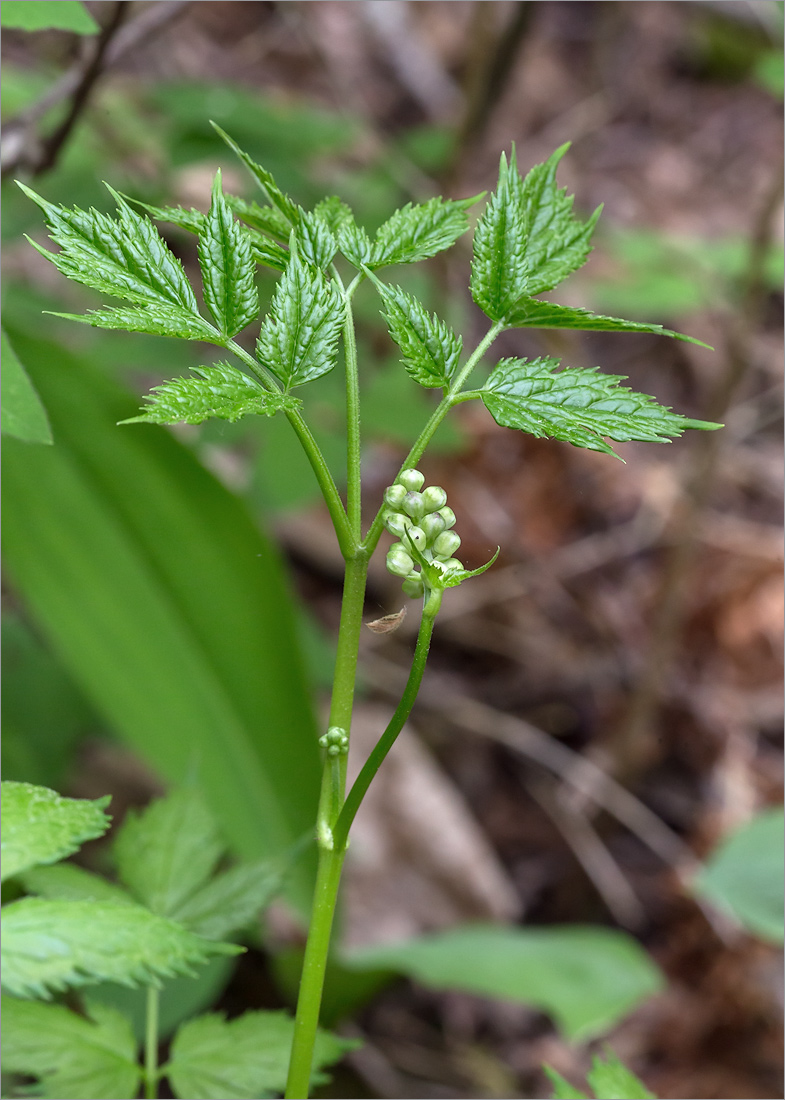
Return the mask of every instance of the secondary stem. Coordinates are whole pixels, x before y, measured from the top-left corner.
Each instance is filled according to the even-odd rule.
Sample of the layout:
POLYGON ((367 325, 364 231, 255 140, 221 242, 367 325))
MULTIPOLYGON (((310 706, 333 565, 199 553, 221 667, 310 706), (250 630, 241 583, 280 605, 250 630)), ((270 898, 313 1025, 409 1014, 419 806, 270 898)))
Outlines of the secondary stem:
POLYGON ((158 1069, 158 1028, 159 1006, 159 989, 151 985, 147 987, 145 1038, 144 1053, 144 1087, 146 1100, 154 1100, 157 1095, 158 1069))

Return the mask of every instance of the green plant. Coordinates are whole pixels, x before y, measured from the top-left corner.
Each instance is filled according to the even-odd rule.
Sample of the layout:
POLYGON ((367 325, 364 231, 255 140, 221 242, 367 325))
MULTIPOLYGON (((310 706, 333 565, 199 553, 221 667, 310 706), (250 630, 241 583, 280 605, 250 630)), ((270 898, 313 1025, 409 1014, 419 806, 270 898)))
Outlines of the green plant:
POLYGON ((654 333, 690 340, 658 325, 609 317, 540 299, 586 261, 599 211, 583 222, 554 178, 566 145, 522 178, 513 157, 501 159, 498 186, 476 224, 470 287, 473 299, 491 322, 486 334, 465 358, 462 337, 400 287, 379 280, 383 268, 422 261, 451 246, 469 227, 468 210, 483 197, 456 201, 437 198, 396 211, 371 239, 344 203, 330 196, 307 211, 280 189, 271 174, 216 127, 253 176, 265 198, 262 204, 223 194, 220 172, 216 177, 209 212, 146 206, 148 214, 197 234, 206 319, 183 270, 147 218, 113 190, 119 216, 57 206, 20 184, 43 211, 58 253, 33 245, 67 277, 124 302, 83 315, 56 314, 98 327, 171 336, 217 345, 243 367, 222 360, 154 388, 141 412, 123 423, 200 423, 210 417, 233 421, 250 414, 285 417, 305 451, 329 511, 345 565, 345 581, 328 730, 321 738, 323 769, 315 829, 319 855, 312 916, 303 967, 286 1097, 306 1097, 338 888, 351 825, 363 795, 409 715, 422 678, 434 624, 444 592, 491 566, 468 570, 454 555, 460 544, 443 489, 425 484, 416 466, 446 414, 465 401, 480 400, 499 424, 613 455, 609 441, 665 441, 689 428, 712 429, 719 425, 684 417, 621 385, 622 377, 561 366, 556 358, 502 358, 479 388, 467 389, 469 379, 502 331, 525 328, 654 333), (442 395, 366 528, 362 518, 359 369, 352 303, 357 288, 367 279, 378 291, 389 330, 411 380, 442 395), (420 626, 409 678, 401 701, 351 790, 346 792, 346 767, 367 568, 386 527, 398 539, 388 556, 388 568, 402 579, 405 594, 422 600, 420 626), (346 503, 310 427, 298 388, 336 368, 342 344, 345 375, 347 463, 346 503), (239 337, 260 315, 255 276, 257 263, 280 273, 269 313, 262 322, 252 353, 239 337))
MULTIPOLYGON (((107 798, 91 801, 63 798, 50 789, 25 783, 3 782, 3 878, 29 894, 3 906, 4 1070, 39 1078, 39 1095, 121 1100, 136 1095, 141 1082, 145 1097, 155 1097, 161 1077, 167 1077, 177 1097, 233 1095, 251 1100, 283 1089, 294 1023, 285 1012, 251 1011, 230 1021, 215 1013, 185 1019, 178 1005, 168 1005, 168 1029, 175 1031, 167 1064, 159 1068, 156 1056, 161 1025, 161 987, 176 974, 195 976, 196 968, 244 949, 223 939, 244 928, 281 889, 284 871, 266 860, 220 868, 225 854, 212 816, 196 789, 175 790, 140 813, 127 816, 112 843, 117 884, 63 859, 88 841, 108 830, 107 798), (143 1064, 137 1057, 137 1040, 117 985, 139 987, 144 1001, 143 1064), (77 1015, 72 1004, 47 1004, 55 994, 88 986, 89 991, 77 1015)), ((340 1057, 352 1044, 320 1032, 317 1070, 340 1057)))
MULTIPOLYGON (((594 1056, 591 1069, 587 1074, 587 1083, 595 1100, 654 1100, 654 1094, 647 1090, 640 1080, 626 1067, 611 1050, 607 1050, 604 1058, 598 1055, 594 1056)), ((572 1087, 567 1080, 550 1067, 545 1066, 545 1072, 554 1088, 553 1100, 587 1100, 587 1094, 572 1087)))

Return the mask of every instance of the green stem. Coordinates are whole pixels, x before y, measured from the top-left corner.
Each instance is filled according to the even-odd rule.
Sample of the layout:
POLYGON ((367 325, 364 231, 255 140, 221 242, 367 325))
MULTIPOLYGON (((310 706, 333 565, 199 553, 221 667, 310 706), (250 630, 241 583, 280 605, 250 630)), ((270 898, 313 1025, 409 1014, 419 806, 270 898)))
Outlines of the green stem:
POLYGON ((408 718, 415 702, 423 677, 436 615, 441 601, 442 592, 432 591, 426 602, 422 617, 409 677, 402 697, 386 729, 365 762, 344 803, 332 833, 335 846, 339 851, 345 848, 352 823, 369 786, 408 718))
MULTIPOLYGON (((451 408, 461 400, 460 391, 471 373, 485 353, 505 326, 500 322, 495 322, 462 368, 455 377, 443 398, 429 419, 404 461, 399 472, 416 465, 437 429, 451 408)), ((377 514, 362 544, 369 555, 373 553, 383 530, 384 505, 377 514)))
POLYGON ((154 1100, 157 1095, 158 1069, 158 1029, 159 1007, 159 989, 151 985, 147 987, 145 1036, 144 1053, 144 1092, 146 1100, 154 1100))
POLYGON ((344 339, 346 387, 347 459, 347 516, 354 538, 358 544, 361 539, 361 455, 359 383, 357 349, 350 295, 344 292, 345 312, 344 339))

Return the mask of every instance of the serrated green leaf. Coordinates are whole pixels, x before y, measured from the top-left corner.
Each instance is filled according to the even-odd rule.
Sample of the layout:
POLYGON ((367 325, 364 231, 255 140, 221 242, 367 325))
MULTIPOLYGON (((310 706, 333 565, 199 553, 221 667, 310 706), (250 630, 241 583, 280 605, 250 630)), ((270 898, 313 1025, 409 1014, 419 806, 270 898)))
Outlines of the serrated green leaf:
POLYGON ((596 368, 586 370, 571 368, 559 370, 559 360, 546 357, 531 361, 515 359, 503 359, 492 372, 480 394, 484 403, 499 424, 525 431, 539 438, 546 437, 568 442, 576 446, 611 454, 615 453, 604 437, 619 441, 639 441, 662 442, 680 435, 688 428, 713 430, 721 425, 686 418, 658 404, 652 396, 634 392, 618 384, 624 377, 603 374, 596 368))
POLYGON ((436 197, 423 204, 408 204, 393 214, 377 231, 367 264, 372 269, 399 263, 413 263, 428 258, 449 247, 468 229, 469 225, 466 211, 480 196, 464 200, 446 200, 436 197))
POLYGON ((79 0, 8 0, 4 0, 0 9, 0 23, 3 27, 34 31, 49 29, 60 29, 83 35, 97 34, 100 30, 99 25, 79 0))
POLYGON ((587 1074, 587 1081, 594 1093, 596 1100, 656 1100, 655 1096, 643 1084, 618 1058, 612 1050, 606 1048, 605 1057, 596 1054, 592 1060, 592 1065, 587 1074))
POLYGON ((65 798, 47 788, 21 782, 3 781, 2 786, 2 880, 38 865, 53 863, 73 853, 86 841, 103 835, 109 827, 111 818, 103 811, 110 801, 110 795, 95 801, 65 798))
POLYGON ((371 275, 384 301, 386 318, 391 336, 402 352, 402 360, 409 375, 423 387, 444 388, 450 384, 462 350, 462 338, 454 333, 444 322, 428 312, 418 300, 398 287, 386 286, 371 275))
POLYGON ((302 259, 319 269, 323 270, 331 263, 337 248, 336 238, 325 217, 316 211, 310 213, 301 209, 299 221, 296 232, 297 248, 302 259))
MULTIPOLYGON (((494 564, 498 557, 501 549, 498 547, 492 558, 482 566, 472 570, 458 570, 447 573, 443 578, 441 582, 444 588, 449 588, 456 587, 464 581, 485 572, 494 564)), ((433 568, 438 568, 439 563, 435 561, 431 564, 433 568)))
POLYGON ((287 242, 291 231, 291 225, 288 219, 274 206, 262 206, 254 201, 249 202, 237 196, 226 194, 225 198, 234 214, 250 227, 256 230, 275 238, 281 242, 287 242))
POLYGON ((239 954, 243 949, 232 944, 216 943, 195 935, 177 923, 154 914, 144 907, 107 901, 59 900, 28 897, 3 907, 2 972, 3 988, 19 997, 46 999, 67 988, 104 981, 112 981, 128 985, 159 984, 161 979, 177 974, 190 973, 214 954, 239 954))
POLYGON ((219 169, 213 185, 211 206, 198 239, 198 251, 205 301, 224 337, 232 338, 256 318, 259 308, 258 296, 254 282, 255 266, 247 234, 234 219, 230 208, 224 199, 221 187, 221 174, 219 169))
POLYGON ((123 195, 123 198, 130 202, 135 206, 142 207, 153 220, 173 224, 187 231, 198 235, 203 229, 208 215, 192 207, 188 209, 180 206, 167 206, 161 207, 149 204, 131 196, 123 195))
POLYGON ((2 402, 0 408, 2 432, 25 442, 34 443, 52 444, 51 430, 45 410, 23 366, 4 331, 0 337, 0 347, 2 358, 2 402))
POLYGON ((328 196, 317 203, 313 210, 315 214, 324 220, 333 233, 337 232, 344 223, 354 220, 351 208, 337 196, 328 196))
POLYGON ((285 874, 267 859, 253 863, 240 864, 220 874, 188 898, 171 913, 172 917, 194 932, 209 939, 219 939, 243 927, 256 917, 282 889, 285 874))
POLYGON ((707 348, 711 347, 692 337, 667 329, 660 325, 626 320, 597 314, 585 309, 568 307, 532 298, 525 297, 509 306, 504 323, 509 327, 531 327, 545 329, 569 329, 586 331, 631 332, 649 333, 666 336, 707 348))
POLYGON ((138 901, 160 916, 178 919, 176 913, 186 899, 204 885, 214 870, 223 851, 215 820, 199 791, 190 787, 170 791, 165 797, 155 800, 141 812, 129 812, 116 835, 113 851, 119 879, 128 888, 138 901))
POLYGON ((554 1088, 552 1100, 588 1100, 586 1093, 580 1091, 574 1088, 564 1077, 551 1067, 545 1064, 541 1067, 554 1088))
POLYGON ((175 379, 154 388, 144 399, 150 404, 136 417, 128 418, 119 423, 146 423, 168 424, 181 423, 198 424, 211 417, 234 421, 251 414, 270 416, 281 410, 296 409, 300 401, 286 394, 263 390, 250 376, 228 364, 220 363, 209 367, 191 368, 200 377, 175 379))
POLYGON ((773 943, 783 943, 783 810, 770 807, 723 838, 695 879, 693 887, 696 892, 716 905, 749 932, 773 943))
POLYGON ((211 126, 246 166, 270 201, 280 212, 289 224, 296 227, 299 217, 299 208, 293 200, 279 189, 271 173, 256 162, 216 123, 211 121, 211 126))
POLYGON ((599 208, 584 224, 572 212, 573 199, 555 185, 556 167, 569 146, 564 144, 544 163, 531 168, 524 181, 518 172, 514 150, 508 166, 505 156, 501 157, 498 185, 475 229, 471 284, 472 297, 477 304, 493 321, 506 321, 510 310, 519 299, 551 289, 584 264, 590 250, 590 239, 600 212, 599 208))
POLYGON ((275 290, 269 314, 262 326, 256 347, 258 360, 277 377, 286 388, 303 384, 332 370, 337 360, 337 347, 345 316, 343 301, 336 287, 321 272, 302 262, 296 254, 292 254, 286 270, 275 290))
POLYGON ((565 1036, 572 1041, 583 1041, 607 1030, 643 1000, 663 988, 663 976, 643 950, 627 934, 597 926, 507 927, 496 925, 474 925, 357 951, 345 959, 346 965, 362 969, 386 968, 399 971, 435 989, 451 988, 486 996, 499 997, 534 1006, 551 1015, 565 1036))
POLYGON ((199 316, 183 310, 178 307, 156 302, 150 304, 143 309, 117 308, 98 310, 81 315, 49 311, 50 315, 90 325, 94 327, 164 336, 215 343, 219 342, 219 334, 211 325, 199 316))
POLYGON ((86 1004, 87 1018, 61 1006, 3 997, 2 1002, 3 1032, 3 1071, 38 1077, 41 1085, 35 1089, 35 1095, 63 1100, 123 1100, 137 1095, 141 1076, 136 1043, 127 1019, 113 1008, 88 1000, 86 1004))
POLYGON ((94 900, 115 902, 119 904, 135 904, 133 898, 121 887, 73 863, 66 862, 50 866, 37 867, 21 873, 18 878, 27 893, 50 899, 71 900, 94 900))
POLYGON ((108 188, 118 204, 119 216, 116 220, 95 210, 68 209, 50 203, 20 182, 19 187, 44 211, 51 238, 62 250, 55 254, 30 241, 37 250, 54 264, 62 274, 97 291, 144 306, 153 304, 182 311, 200 320, 195 297, 180 262, 170 251, 150 221, 135 212, 118 193, 108 188))
POLYGON ((338 246, 341 253, 352 265, 359 269, 368 264, 371 258, 372 246, 370 239, 365 229, 358 225, 353 218, 347 218, 339 227, 337 231, 338 246))
MULTIPOLYGON (((284 1012, 254 1011, 228 1021, 216 1014, 201 1016, 182 1025, 172 1043, 169 1063, 163 1068, 177 1096, 184 1100, 252 1100, 282 1092, 285 1087, 294 1026, 294 1020, 284 1012)), ((314 1085, 324 1083, 326 1076, 319 1070, 341 1058, 345 1052, 356 1047, 357 1043, 320 1031, 315 1042, 312 1081, 314 1085)))

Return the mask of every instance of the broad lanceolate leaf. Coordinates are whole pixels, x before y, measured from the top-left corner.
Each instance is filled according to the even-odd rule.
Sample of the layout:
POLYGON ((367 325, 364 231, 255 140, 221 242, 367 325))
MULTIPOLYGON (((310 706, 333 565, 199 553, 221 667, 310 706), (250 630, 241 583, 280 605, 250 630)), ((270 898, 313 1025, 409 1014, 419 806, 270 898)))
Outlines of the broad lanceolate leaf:
POLYGON ((498 424, 523 430, 537 437, 547 437, 571 443, 576 446, 611 454, 615 453, 604 437, 619 441, 635 440, 661 442, 680 435, 688 428, 713 430, 721 425, 683 417, 656 403, 654 398, 618 385, 624 376, 603 375, 597 368, 586 370, 571 368, 558 371, 559 360, 546 357, 531 361, 515 359, 503 359, 490 375, 480 396, 498 424))
POLYGON ((2 358, 2 401, 0 405, 0 420, 2 432, 29 443, 52 444, 51 431, 45 410, 24 368, 3 330, 0 338, 2 358))
POLYGON ((298 252, 303 259, 317 268, 323 270, 331 263, 337 248, 337 240, 325 216, 318 211, 308 212, 301 209, 296 235, 298 252))
POLYGON ((190 895, 203 886, 214 870, 223 851, 214 817, 197 790, 187 787, 172 791, 164 797, 156 800, 139 813, 129 812, 117 834, 113 850, 119 878, 138 900, 160 916, 176 918, 176 911, 190 895))
POLYGON ((154 305, 166 307, 198 321, 199 315, 195 297, 179 261, 170 251, 149 220, 136 213, 121 196, 109 188, 118 203, 119 217, 115 220, 95 210, 70 210, 50 203, 22 184, 18 185, 44 211, 52 240, 62 249, 57 255, 33 244, 44 255, 66 276, 103 293, 144 306, 154 305))
POLYGON ((272 204, 277 208, 290 225, 294 226, 298 224, 299 216, 299 209, 296 203, 279 189, 271 173, 256 162, 234 142, 232 138, 219 126, 214 122, 210 123, 219 135, 247 167, 272 204))
POLYGON ((119 904, 134 905, 134 900, 129 893, 120 886, 71 862, 65 862, 49 866, 36 867, 20 874, 19 881, 27 893, 50 899, 83 901, 90 900, 115 902, 119 904))
POLYGON ((330 371, 336 365, 338 341, 345 318, 343 301, 335 285, 293 253, 283 276, 277 285, 269 314, 262 326, 256 348, 258 360, 277 377, 286 388, 303 384, 330 371))
POLYGON ((621 332, 640 332, 667 336, 704 347, 710 346, 692 337, 672 331, 656 324, 630 321, 596 314, 584 309, 564 306, 528 297, 524 297, 510 306, 504 319, 509 327, 531 327, 543 329, 568 329, 588 331, 621 332))
POLYGON ((398 287, 387 286, 374 279, 383 299, 391 337, 401 350, 403 363, 408 373, 424 387, 443 388, 449 386, 462 350, 462 339, 434 315, 430 314, 418 300, 398 287))
POLYGON ((530 1004, 551 1015, 568 1039, 579 1042, 606 1031, 640 1002, 663 987, 663 979, 658 969, 632 938, 623 933, 595 926, 560 926, 533 928, 476 925, 355 952, 346 963, 362 969, 385 968, 398 970, 431 987, 453 989, 530 1004))
POLYGON ((3 988, 16 996, 43 999, 67 988, 108 980, 128 985, 159 984, 160 979, 180 973, 193 973, 195 967, 217 954, 236 954, 244 950, 234 945, 209 941, 188 931, 181 925, 154 914, 144 907, 105 901, 57 900, 29 897, 5 906, 3 910, 2 969, 3 988))
POLYGON ((69 31, 83 35, 97 34, 101 29, 83 4, 74 0, 37 0, 33 3, 28 0, 4 0, 2 5, 1 22, 3 27, 16 28, 28 31, 34 31, 53 28, 69 31))
MULTIPOLYGON (((228 1022, 218 1014, 201 1016, 182 1025, 172 1043, 169 1063, 162 1069, 171 1082, 175 1094, 183 1100, 219 1100, 230 1096, 234 1100, 252 1100, 281 1093, 285 1087, 294 1026, 294 1020, 284 1012, 250 1011, 228 1022)), ((325 1083, 326 1077, 320 1070, 338 1059, 357 1043, 320 1031, 315 1042, 312 1084, 325 1083)))
POLYGON ((203 283, 204 298, 223 336, 232 338, 255 318, 259 309, 258 296, 254 282, 255 266, 247 234, 234 219, 231 211, 223 196, 220 169, 214 180, 211 207, 199 236, 198 251, 203 283))
POLYGON ((53 863, 73 853, 87 840, 101 836, 109 827, 111 819, 103 812, 110 800, 109 796, 94 801, 65 798, 47 788, 14 781, 3 781, 2 786, 2 880, 38 865, 53 863))
POLYGON ((188 898, 172 913, 172 917, 194 932, 209 939, 219 939, 242 928, 255 918, 281 891, 285 875, 267 859, 252 863, 242 863, 220 874, 188 898))
POLYGON ((294 398, 284 393, 265 391, 247 374, 225 363, 220 363, 210 367, 191 368, 200 377, 175 379, 153 388, 145 400, 150 404, 139 415, 125 420, 120 423, 145 422, 163 424, 185 423, 198 424, 211 417, 235 421, 246 415, 253 414, 271 416, 280 410, 295 409, 300 403, 294 398))
POLYGON ((464 200, 446 200, 436 197, 423 204, 409 204, 397 211, 377 231, 367 264, 372 269, 399 263, 413 263, 428 258, 449 247, 468 229, 467 209, 476 201, 479 196, 464 200))
POLYGON ((471 284, 472 296, 481 309, 494 321, 506 321, 510 310, 519 299, 551 289, 584 263, 590 250, 590 239, 599 214, 599 208, 584 224, 572 213, 573 199, 555 185, 556 168, 569 145, 563 145, 543 164, 535 166, 522 180, 517 168, 514 151, 508 168, 506 158, 502 154, 497 191, 490 200, 475 230, 471 284))
POLYGON ((5 1071, 37 1077, 40 1082, 34 1095, 65 1100, 126 1100, 137 1095, 140 1081, 140 1068, 137 1058, 137 1046, 128 1020, 119 1011, 97 1002, 87 1001, 87 1018, 61 1006, 4 997, 2 1001, 3 1033, 3 1066, 5 1071))

